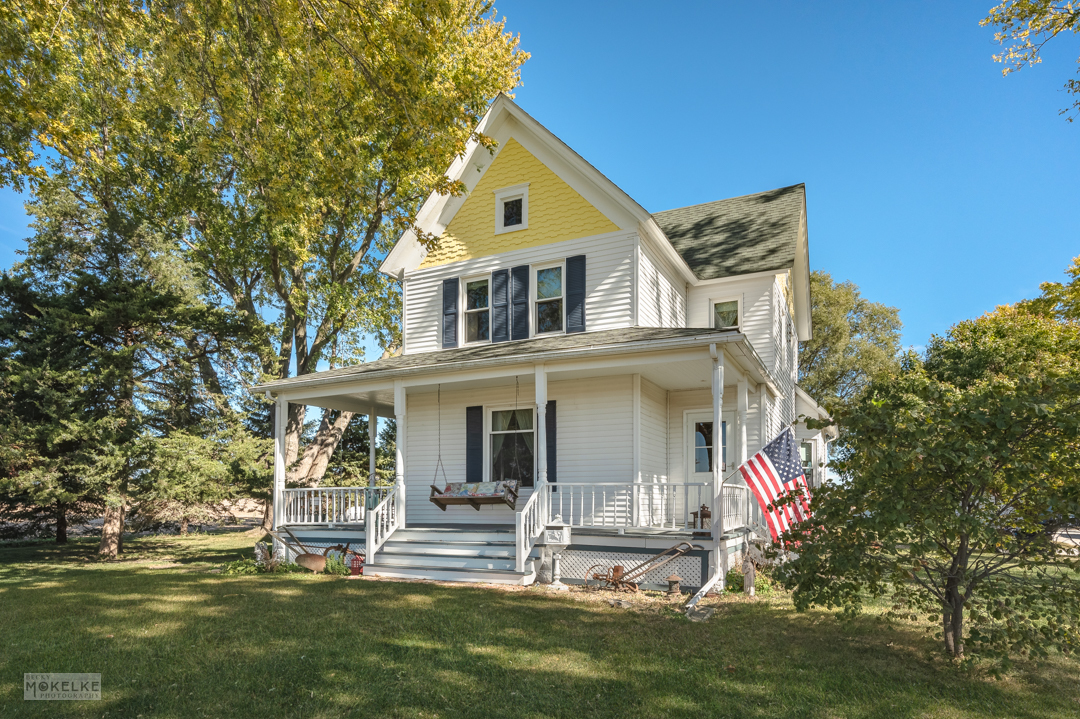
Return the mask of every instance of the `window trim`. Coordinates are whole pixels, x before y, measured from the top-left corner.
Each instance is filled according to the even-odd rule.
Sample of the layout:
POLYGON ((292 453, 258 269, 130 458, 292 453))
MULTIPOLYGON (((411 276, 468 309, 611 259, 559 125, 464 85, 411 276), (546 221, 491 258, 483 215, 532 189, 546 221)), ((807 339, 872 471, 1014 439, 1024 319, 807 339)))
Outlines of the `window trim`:
POLYGON ((529 182, 500 189, 494 191, 495 201, 495 228, 494 232, 496 235, 528 229, 528 194, 529 182), (503 226, 504 217, 503 210, 503 201, 515 199, 522 199, 522 220, 520 224, 507 227, 503 226))
POLYGON ((459 277, 459 305, 460 309, 459 328, 460 346, 475 346, 491 343, 492 282, 491 272, 459 277), (476 314, 483 311, 487 311, 489 317, 488 326, 488 338, 485 340, 467 341, 467 314, 476 314), (467 287, 470 282, 475 282, 480 280, 486 280, 488 284, 488 304, 486 310, 469 310, 468 305, 467 287))
MULTIPOLYGON (((484 404, 484 442, 483 446, 484 456, 483 478, 486 483, 492 481, 492 466, 493 458, 491 454, 492 420, 492 414, 497 411, 515 410, 515 406, 513 402, 490 405, 484 404)), ((538 437, 537 426, 537 413, 535 405, 518 403, 516 407, 517 411, 528 410, 532 412, 533 433, 534 437, 533 450, 533 469, 532 474, 533 482, 529 489, 535 488, 537 477, 537 454, 539 450, 537 446, 538 437)))
POLYGON ((739 294, 733 296, 718 296, 709 298, 707 308, 708 326, 715 330, 715 305, 720 303, 729 302, 737 302, 737 323, 731 327, 721 329, 734 329, 741 332, 742 324, 744 319, 742 298, 739 294))
MULTIPOLYGON (((566 334, 567 321, 566 314, 567 307, 566 296, 566 275, 565 258, 555 261, 535 264, 530 267, 530 280, 531 284, 530 293, 530 337, 556 336, 566 334), (554 268, 561 267, 561 294, 559 298, 561 302, 561 330, 540 333, 538 330, 537 306, 542 301, 537 298, 539 286, 537 274, 541 270, 554 268)), ((551 301, 556 298, 546 298, 543 302, 551 301)))

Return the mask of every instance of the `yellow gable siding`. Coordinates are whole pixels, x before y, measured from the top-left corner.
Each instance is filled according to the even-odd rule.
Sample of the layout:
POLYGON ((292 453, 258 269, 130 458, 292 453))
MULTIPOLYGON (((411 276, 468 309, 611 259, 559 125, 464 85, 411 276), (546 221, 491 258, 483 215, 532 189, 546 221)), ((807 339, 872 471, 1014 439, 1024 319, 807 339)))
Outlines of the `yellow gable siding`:
POLYGON ((567 240, 615 231, 619 228, 515 140, 510 138, 447 227, 435 249, 427 255, 420 267, 424 268, 567 240), (528 182, 528 228, 495 235, 495 190, 528 182))

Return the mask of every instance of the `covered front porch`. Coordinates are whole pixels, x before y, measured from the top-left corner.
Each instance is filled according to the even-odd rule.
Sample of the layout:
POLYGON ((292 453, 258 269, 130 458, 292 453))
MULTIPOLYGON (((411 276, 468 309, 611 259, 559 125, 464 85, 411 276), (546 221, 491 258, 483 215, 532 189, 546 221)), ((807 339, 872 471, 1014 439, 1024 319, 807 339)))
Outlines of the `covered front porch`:
POLYGON ((591 551, 648 551, 688 538, 707 551, 707 576, 723 570, 729 543, 742 541, 754 525, 755 509, 746 487, 731 474, 768 433, 769 405, 778 397, 754 351, 739 333, 702 330, 652 331, 667 337, 591 343, 569 348, 545 348, 540 340, 520 341, 517 354, 463 358, 460 350, 407 356, 266 386, 275 395, 280 428, 290 402, 395 418, 397 429, 395 479, 393 486, 285 488, 284 431, 276 433, 274 523, 313 536, 352 536, 366 547, 369 565, 386 564, 388 543, 419 531, 421 544, 432 540, 423 531, 477 535, 476 543, 513 543, 501 558, 523 584, 532 581, 546 526, 569 525, 575 544, 591 551), (516 503, 440 506, 430 501, 433 492, 460 483, 491 485, 505 480, 517 483, 516 503))

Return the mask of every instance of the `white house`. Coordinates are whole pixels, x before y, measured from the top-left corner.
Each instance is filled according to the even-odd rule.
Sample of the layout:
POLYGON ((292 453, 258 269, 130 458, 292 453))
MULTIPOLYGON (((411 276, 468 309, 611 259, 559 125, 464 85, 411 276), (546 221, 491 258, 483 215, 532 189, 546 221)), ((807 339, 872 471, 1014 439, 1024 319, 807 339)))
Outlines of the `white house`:
MULTIPOLYGON (((571 545, 561 552, 563 581, 583 581, 590 565, 632 565, 682 540, 701 546, 673 565, 687 587, 697 587, 722 570, 744 545, 756 515, 735 467, 800 416, 825 416, 796 385, 798 342, 811 336, 805 187, 800 185, 651 214, 504 95, 495 100, 478 129, 498 142, 494 152, 473 143, 447 172, 469 189, 465 197, 430 196, 418 215, 418 228, 441 238, 429 253, 410 231, 400 238, 380 269, 403 283, 403 345, 402 355, 259 386, 278 401, 273 521, 316 547, 347 542, 367 547, 367 574, 524 584, 534 581, 546 526, 560 520, 571 527, 571 545), (286 489, 283 428, 289 402, 397 418, 396 485, 379 488, 286 489)), ((805 463, 818 484, 825 447, 822 435, 799 427, 805 463)))

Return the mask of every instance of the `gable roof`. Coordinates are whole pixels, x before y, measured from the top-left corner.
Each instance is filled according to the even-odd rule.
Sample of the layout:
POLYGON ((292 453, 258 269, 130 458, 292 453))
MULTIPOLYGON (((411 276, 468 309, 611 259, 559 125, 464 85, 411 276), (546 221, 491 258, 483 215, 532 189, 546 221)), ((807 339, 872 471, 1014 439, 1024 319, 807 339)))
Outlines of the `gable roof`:
MULTIPOLYGON (((475 130, 497 141, 498 147, 494 154, 474 140, 470 140, 464 153, 453 161, 446 174, 450 180, 462 180, 468 193, 460 198, 431 193, 417 214, 416 227, 426 234, 441 235, 455 214, 491 165, 494 158, 512 137, 617 226, 621 229, 634 230, 643 224, 653 223, 650 214, 621 189, 504 94, 500 92, 475 130)), ((427 254, 413 229, 409 229, 399 239, 380 266, 381 272, 401 280, 405 272, 417 268, 427 254)), ((670 259, 691 279, 692 273, 672 249, 670 259)))
POLYGON ((655 213, 653 218, 679 254, 700 280, 718 279, 731 276, 786 269, 795 267, 801 228, 804 222, 805 184, 799 184, 763 192, 655 213))

